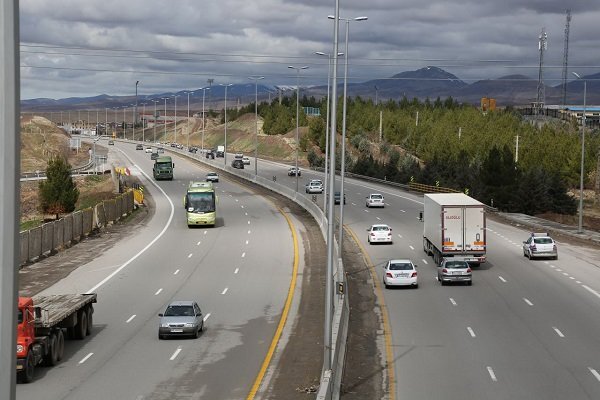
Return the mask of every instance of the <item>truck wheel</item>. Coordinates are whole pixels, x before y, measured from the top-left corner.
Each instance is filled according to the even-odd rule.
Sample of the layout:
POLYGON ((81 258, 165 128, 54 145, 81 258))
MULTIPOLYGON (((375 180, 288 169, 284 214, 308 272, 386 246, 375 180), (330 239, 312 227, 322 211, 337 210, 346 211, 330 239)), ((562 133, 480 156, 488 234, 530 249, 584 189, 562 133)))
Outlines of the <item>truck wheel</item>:
POLYGON ((57 334, 57 361, 61 361, 63 357, 64 353, 64 339, 65 341, 64 335, 62 330, 59 330, 57 334))
POLYGON ((88 336, 91 334, 93 325, 93 308, 91 305, 88 309, 87 313, 87 317, 86 334, 88 336))
POLYGON ((81 312, 80 310, 78 317, 78 321, 74 329, 75 340, 76 339, 81 340, 85 338, 87 329, 87 314, 83 309, 81 312))
POLYGON ((58 360, 58 345, 59 347, 57 335, 53 333, 53 334, 50 335, 49 342, 49 348, 44 360, 46 365, 49 366, 54 366, 57 364, 58 360))
POLYGON ((25 383, 29 383, 33 381, 34 373, 33 356, 30 349, 27 356, 24 369, 18 373, 18 377, 21 382, 25 383))

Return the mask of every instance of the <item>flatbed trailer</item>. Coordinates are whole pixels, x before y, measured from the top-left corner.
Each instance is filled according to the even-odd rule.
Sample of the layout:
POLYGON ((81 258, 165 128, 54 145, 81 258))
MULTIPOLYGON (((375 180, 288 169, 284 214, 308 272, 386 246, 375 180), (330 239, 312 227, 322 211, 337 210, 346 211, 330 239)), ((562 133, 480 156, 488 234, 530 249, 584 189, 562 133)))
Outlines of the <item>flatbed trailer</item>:
POLYGON ((36 366, 43 363, 49 366, 56 365, 63 357, 65 339, 82 339, 91 334, 93 323, 93 303, 97 303, 97 296, 94 292, 90 294, 71 294, 43 295, 31 297, 19 297, 18 310, 17 343, 17 370, 19 381, 26 383, 31 382, 34 377, 34 370, 36 366))

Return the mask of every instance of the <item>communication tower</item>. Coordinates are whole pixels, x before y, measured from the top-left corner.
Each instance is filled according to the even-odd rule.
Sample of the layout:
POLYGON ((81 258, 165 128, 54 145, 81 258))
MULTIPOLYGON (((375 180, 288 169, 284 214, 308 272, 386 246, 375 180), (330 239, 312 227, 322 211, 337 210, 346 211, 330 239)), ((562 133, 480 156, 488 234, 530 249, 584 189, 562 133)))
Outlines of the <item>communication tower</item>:
POLYGON ((564 34, 564 55, 563 59, 562 82, 562 105, 564 106, 566 105, 567 91, 568 63, 568 55, 569 35, 570 31, 571 11, 570 9, 566 9, 566 24, 564 34))
POLYGON ((545 28, 542 28, 541 34, 539 36, 539 70, 536 101, 534 105, 535 115, 538 116, 543 112, 545 101, 545 88, 543 80, 543 73, 544 53, 547 48, 547 33, 545 32, 545 28))

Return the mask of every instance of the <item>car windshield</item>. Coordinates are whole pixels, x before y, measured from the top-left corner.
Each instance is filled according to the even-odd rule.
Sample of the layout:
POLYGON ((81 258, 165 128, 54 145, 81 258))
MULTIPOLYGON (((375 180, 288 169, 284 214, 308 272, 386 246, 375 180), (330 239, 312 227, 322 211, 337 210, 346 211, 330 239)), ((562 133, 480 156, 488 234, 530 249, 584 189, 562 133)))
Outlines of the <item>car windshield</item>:
POLYGON ((371 199, 378 200, 382 199, 384 197, 380 195, 371 195, 371 199))
POLYGON ((214 177, 218 175, 215 173, 210 173, 208 174, 207 175, 207 176, 212 177, 214 177))
POLYGON ((534 238, 534 243, 539 244, 552 244, 552 239, 550 238, 534 238))
POLYGON ((168 306, 164 314, 164 316, 194 316, 194 311, 193 306, 189 305, 181 306, 183 305, 172 305, 168 306))
POLYGON ((464 269, 468 268, 468 263, 463 261, 450 261, 445 264, 446 269, 447 268, 458 269, 464 269))
POLYGON ((391 263, 389 267, 389 270, 411 270, 413 269, 412 264, 408 263, 391 263))
POLYGON ((194 212, 211 212, 215 211, 214 192, 202 192, 200 193, 187 193, 187 203, 188 211, 191 207, 194 212))
POLYGON ((162 170, 171 169, 172 165, 172 163, 170 162, 157 162, 156 165, 156 169, 162 170))

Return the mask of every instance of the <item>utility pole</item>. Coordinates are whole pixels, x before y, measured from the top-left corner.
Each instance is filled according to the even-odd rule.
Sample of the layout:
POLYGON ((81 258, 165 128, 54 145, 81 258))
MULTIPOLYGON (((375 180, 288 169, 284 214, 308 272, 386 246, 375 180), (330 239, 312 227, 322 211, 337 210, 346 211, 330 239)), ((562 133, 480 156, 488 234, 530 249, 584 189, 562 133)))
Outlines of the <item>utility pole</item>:
POLYGON ((543 78, 544 53, 547 48, 547 34, 544 27, 539 36, 539 70, 538 77, 537 94, 535 106, 536 112, 536 120, 543 111, 545 103, 545 88, 543 78))
POLYGON ((565 106, 567 101, 567 88, 568 66, 568 58, 569 36, 570 32, 571 10, 567 8, 566 13, 566 24, 564 34, 564 50, 563 59, 562 82, 562 105, 565 106))
POLYGON ((518 163, 519 144, 519 135, 517 135, 516 138, 516 143, 515 160, 515 164, 518 163))

